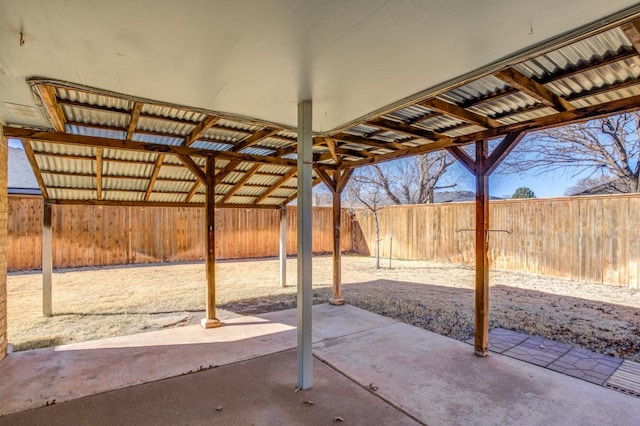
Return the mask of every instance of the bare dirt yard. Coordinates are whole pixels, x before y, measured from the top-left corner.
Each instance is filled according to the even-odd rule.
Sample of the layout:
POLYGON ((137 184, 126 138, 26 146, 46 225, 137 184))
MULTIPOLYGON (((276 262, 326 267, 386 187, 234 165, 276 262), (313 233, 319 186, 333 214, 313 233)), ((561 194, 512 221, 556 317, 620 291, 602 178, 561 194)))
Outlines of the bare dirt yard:
MULTIPOLYGON (((53 318, 42 316, 40 273, 8 274, 8 314, 9 340, 20 350, 154 330, 197 323, 204 315, 205 279, 204 265, 199 263, 56 271, 53 280, 53 318)), ((576 282, 505 271, 492 271, 490 295, 490 328, 500 327, 541 336, 603 353, 640 361, 640 290, 576 282)), ((373 269, 374 259, 346 255, 343 259, 344 298, 351 304, 453 338, 465 340, 473 336, 474 268, 420 261, 392 261, 392 268, 373 269)), ((288 260, 288 287, 280 289, 278 260, 226 261, 217 264, 217 292, 220 318, 224 320, 239 315, 249 315, 295 307, 296 259, 288 260)), ((315 257, 313 267, 314 303, 326 303, 331 295, 331 257, 315 257)))

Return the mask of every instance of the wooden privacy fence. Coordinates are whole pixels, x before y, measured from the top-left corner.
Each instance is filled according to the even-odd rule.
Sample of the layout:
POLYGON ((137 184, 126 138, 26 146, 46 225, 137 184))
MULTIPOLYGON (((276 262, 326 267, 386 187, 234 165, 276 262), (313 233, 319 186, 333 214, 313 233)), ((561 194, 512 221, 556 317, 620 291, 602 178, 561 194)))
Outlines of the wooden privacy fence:
MULTIPOLYGON (((205 212, 203 208, 154 207, 129 207, 52 205, 53 263, 54 268, 169 262, 198 261, 204 259, 205 251, 205 212)), ((253 209, 216 209, 216 257, 220 259, 251 258, 277 256, 279 251, 279 214, 278 210, 253 209)), ((42 199, 34 197, 13 197, 9 197, 8 247, 8 271, 40 269, 42 248, 42 199)), ((315 207, 313 213, 313 250, 317 253, 328 253, 332 251, 332 209, 315 207)), ((287 254, 296 254, 296 207, 287 207, 287 254)), ((342 228, 346 236, 358 234, 350 229, 354 224, 347 212, 343 211, 342 228)), ((342 251, 351 251, 353 244, 351 238, 345 236, 342 240, 342 251)))
MULTIPOLYGON (((491 268, 525 272, 587 282, 593 282, 638 288, 640 269, 640 194, 625 195, 494 201, 490 202, 490 218, 489 255, 491 268)), ((388 257, 390 237, 392 237, 392 257, 400 259, 428 260, 467 265, 474 265, 474 203, 456 203, 386 207, 379 212, 381 235, 381 256, 388 257)), ((375 254, 375 229, 372 215, 361 209, 356 215, 363 236, 362 240, 356 239, 354 248, 356 252, 369 248, 375 254)))

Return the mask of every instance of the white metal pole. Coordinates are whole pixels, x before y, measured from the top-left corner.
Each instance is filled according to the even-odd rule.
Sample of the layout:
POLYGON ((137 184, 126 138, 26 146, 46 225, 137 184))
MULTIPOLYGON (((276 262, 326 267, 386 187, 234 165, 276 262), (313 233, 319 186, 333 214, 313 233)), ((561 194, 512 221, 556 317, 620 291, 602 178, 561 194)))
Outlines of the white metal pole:
POLYGON ((312 102, 309 100, 301 102, 298 106, 298 150, 297 167, 298 172, 297 185, 298 190, 297 203, 297 292, 298 350, 297 356, 298 376, 297 382, 300 389, 308 389, 312 387, 312 293, 312 102))

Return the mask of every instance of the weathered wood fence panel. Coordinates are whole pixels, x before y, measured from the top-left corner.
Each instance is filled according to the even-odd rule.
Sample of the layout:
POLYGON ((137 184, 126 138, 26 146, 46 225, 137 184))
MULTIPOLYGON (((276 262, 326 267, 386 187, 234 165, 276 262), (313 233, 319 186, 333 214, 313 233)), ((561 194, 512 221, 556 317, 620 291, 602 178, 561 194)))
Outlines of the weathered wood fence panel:
MULTIPOLYGON (((65 268, 163 262, 197 261, 205 259, 204 230, 205 225, 204 208, 80 206, 54 205, 52 209, 53 261, 54 268, 65 268)), ((276 210, 254 209, 217 209, 216 214, 216 255, 217 259, 249 258, 277 256, 279 249, 279 214, 276 210)), ((9 200, 8 271, 40 269, 42 248, 42 199, 33 197, 29 198, 11 196, 9 200)), ((331 208, 314 208, 313 249, 315 253, 329 253, 332 249, 331 208)), ((288 207, 287 222, 288 229, 287 250, 289 254, 296 254, 296 207, 288 207)), ((346 236, 341 243, 343 251, 353 251, 352 231, 353 221, 348 213, 343 212, 343 230, 346 236)))
MULTIPOLYGON (((640 269, 640 194, 627 195, 518 200, 492 201, 490 209, 491 229, 496 231, 505 230, 513 233, 490 232, 490 260, 493 268, 526 272, 575 280, 601 283, 638 288, 640 269)), ((392 258, 404 259, 429 260, 468 265, 473 265, 474 259, 474 203, 469 203, 442 204, 386 207, 379 212, 381 232, 381 256, 389 257, 389 243, 392 236, 392 258)), ((373 216, 365 210, 356 213, 364 241, 356 244, 356 252, 367 246, 375 255, 375 232, 373 216)))

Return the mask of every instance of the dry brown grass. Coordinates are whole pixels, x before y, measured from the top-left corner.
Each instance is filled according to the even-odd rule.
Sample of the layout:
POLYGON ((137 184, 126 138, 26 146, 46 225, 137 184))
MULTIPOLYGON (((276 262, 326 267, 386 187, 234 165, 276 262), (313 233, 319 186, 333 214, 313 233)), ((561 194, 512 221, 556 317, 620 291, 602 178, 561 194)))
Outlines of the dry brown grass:
MULTIPOLYGON (((8 281, 9 337, 18 350, 107 337, 195 323, 203 316, 205 275, 203 264, 179 264, 85 270, 63 271, 54 274, 54 318, 45 318, 41 312, 41 279, 39 274, 10 274, 8 281)), ((588 349, 640 361, 640 291, 494 270, 491 276, 491 326, 517 330, 579 345, 588 349)), ((373 259, 347 256, 343 260, 344 295, 350 304, 461 340, 473 336, 473 269, 429 262, 393 261, 393 268, 373 269, 373 259)), ((217 265, 219 316, 224 319, 240 314, 253 314, 295 307, 295 260, 288 260, 288 288, 280 288, 278 282, 278 262, 274 260, 222 262, 217 265)), ((314 258, 314 303, 325 303, 331 295, 331 258, 314 258)))

